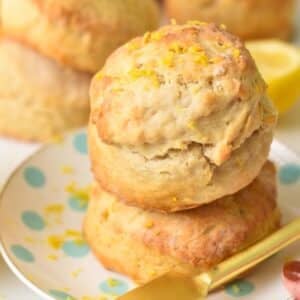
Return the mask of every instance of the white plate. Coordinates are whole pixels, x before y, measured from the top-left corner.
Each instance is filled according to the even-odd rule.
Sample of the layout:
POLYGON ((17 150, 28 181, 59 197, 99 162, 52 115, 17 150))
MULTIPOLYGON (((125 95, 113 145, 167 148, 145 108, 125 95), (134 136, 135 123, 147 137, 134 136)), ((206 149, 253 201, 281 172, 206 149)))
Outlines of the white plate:
MULTIPOLYGON (((86 187, 92 181, 86 147, 86 132, 82 130, 67 137, 63 143, 46 147, 30 158, 15 171, 5 187, 1 198, 0 207, 1 250, 6 261, 17 276, 26 284, 40 295, 47 299, 67 300, 72 299, 88 300, 93 299, 112 299, 131 288, 135 285, 127 278, 104 269, 93 256, 88 247, 79 236, 86 206, 85 199, 74 198, 65 188, 73 182, 80 188, 86 187)), ((282 285, 280 277, 282 265, 287 258, 300 258, 299 252, 300 244, 297 243, 262 264, 249 278, 232 284, 222 291, 212 295, 208 299, 217 300, 233 299, 239 297, 246 299, 262 299, 283 300, 288 299, 288 294, 282 285)), ((300 162, 298 158, 276 142, 273 144, 272 157, 280 166, 280 195, 279 200, 285 222, 300 215, 300 162)))

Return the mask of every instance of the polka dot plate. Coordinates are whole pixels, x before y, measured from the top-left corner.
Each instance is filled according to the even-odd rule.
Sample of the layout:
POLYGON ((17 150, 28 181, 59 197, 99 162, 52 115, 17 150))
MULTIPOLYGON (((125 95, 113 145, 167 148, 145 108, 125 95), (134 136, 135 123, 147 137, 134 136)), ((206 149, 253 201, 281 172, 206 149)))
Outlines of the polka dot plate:
MULTIPOLYGON (((0 201, 0 229, 1 251, 6 261, 15 274, 28 286, 45 299, 72 300, 110 300, 116 298, 134 287, 134 283, 124 276, 106 270, 93 256, 81 233, 81 228, 88 202, 88 192, 91 179, 89 160, 87 155, 86 134, 85 130, 81 130, 67 136, 61 143, 45 147, 30 158, 17 169, 8 181, 2 193, 0 201)), ((281 300, 290 299, 281 282, 281 271, 283 263, 290 258, 300 259, 300 244, 296 243, 262 264, 248 277, 230 284, 222 290, 209 296, 208 300, 230 300, 238 298, 249 300, 254 299, 264 299, 281 300)), ((274 142, 271 154, 271 158, 278 164, 279 201, 283 214, 283 222, 287 222, 300 214, 300 159, 279 143, 274 142)))

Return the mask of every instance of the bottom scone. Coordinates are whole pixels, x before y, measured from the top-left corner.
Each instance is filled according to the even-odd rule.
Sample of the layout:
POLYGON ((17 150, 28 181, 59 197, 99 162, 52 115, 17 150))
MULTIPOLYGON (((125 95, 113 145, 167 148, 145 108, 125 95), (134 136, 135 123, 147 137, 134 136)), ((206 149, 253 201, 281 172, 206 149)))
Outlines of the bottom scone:
POLYGON ((268 235, 280 226, 280 214, 276 204, 276 176, 275 168, 272 163, 267 162, 259 175, 250 185, 234 195, 225 197, 212 203, 193 210, 169 214, 163 214, 146 211, 134 207, 126 206, 112 195, 106 192, 98 185, 94 185, 89 208, 84 225, 85 237, 96 255, 106 268, 128 275, 139 283, 144 283, 168 271, 189 272, 197 270, 201 271, 213 266, 268 235))
POLYGON ((21 44, 4 37, 0 42, 0 135, 27 140, 38 141, 48 141, 62 134, 66 130, 78 127, 83 126, 87 123, 89 112, 88 90, 91 76, 60 65, 57 63, 41 55, 35 51, 21 44))

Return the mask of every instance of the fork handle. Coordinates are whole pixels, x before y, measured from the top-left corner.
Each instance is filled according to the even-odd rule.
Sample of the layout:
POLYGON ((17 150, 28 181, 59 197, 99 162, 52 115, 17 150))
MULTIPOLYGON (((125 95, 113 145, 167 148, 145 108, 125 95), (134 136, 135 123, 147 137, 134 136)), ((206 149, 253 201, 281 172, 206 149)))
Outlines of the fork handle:
MULTIPOLYGON (((268 237, 254 245, 250 247, 229 259, 221 263, 215 268, 208 272, 208 276, 211 282, 209 286, 210 291, 222 286, 246 271, 250 269, 269 257, 286 247, 290 244, 300 239, 300 218, 297 219, 286 225, 268 237)), ((197 276, 195 277, 196 281, 197 281, 197 276)))

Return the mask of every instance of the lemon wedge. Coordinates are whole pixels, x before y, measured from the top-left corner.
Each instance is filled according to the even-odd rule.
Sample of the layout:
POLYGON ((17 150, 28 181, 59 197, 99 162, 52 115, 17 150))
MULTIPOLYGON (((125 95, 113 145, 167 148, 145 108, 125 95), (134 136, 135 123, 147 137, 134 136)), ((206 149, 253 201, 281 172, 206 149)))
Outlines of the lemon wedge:
POLYGON ((285 112, 300 98, 300 50, 293 45, 277 40, 263 40, 248 42, 246 46, 255 60, 259 70, 266 81, 268 85, 268 94, 281 114, 285 112))

